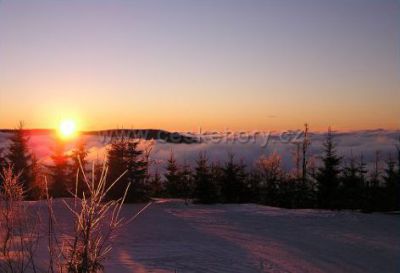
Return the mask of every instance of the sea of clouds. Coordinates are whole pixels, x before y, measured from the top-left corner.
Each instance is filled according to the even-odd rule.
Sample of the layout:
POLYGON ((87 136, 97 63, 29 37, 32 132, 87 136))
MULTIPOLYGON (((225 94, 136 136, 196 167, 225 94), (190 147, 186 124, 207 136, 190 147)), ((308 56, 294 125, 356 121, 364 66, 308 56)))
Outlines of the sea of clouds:
MULTIPOLYGON (((201 143, 183 144, 170 143, 160 140, 153 141, 151 156, 152 161, 161 171, 172 150, 179 162, 193 165, 198 157, 199 153, 205 152, 211 161, 224 163, 229 154, 234 154, 236 159, 245 162, 248 166, 252 166, 260 156, 276 152, 281 155, 284 168, 288 170, 293 167, 293 155, 296 148, 295 141, 301 141, 302 135, 295 132, 287 132, 283 134, 266 133, 255 135, 233 135, 227 136, 222 133, 212 133, 195 136, 201 138, 201 143)), ((397 155, 396 145, 399 145, 400 130, 378 130, 371 130, 348 132, 335 132, 334 137, 338 154, 344 157, 345 162, 351 155, 358 158, 362 155, 366 163, 371 166, 378 151, 383 162, 390 157, 395 159, 397 155)), ((50 134, 38 134, 30 136, 29 143, 30 147, 37 157, 45 164, 51 164, 50 156, 58 138, 50 134)), ((100 135, 84 135, 79 138, 84 141, 89 151, 89 160, 97 159, 103 160, 110 142, 100 135)), ((326 137, 326 133, 310 133, 311 144, 309 148, 309 155, 318 158, 322 151, 324 141, 326 137)), ((0 133, 0 147, 6 151, 9 144, 10 133, 0 133)), ((66 151, 70 152, 76 144, 76 140, 64 143, 66 151)))

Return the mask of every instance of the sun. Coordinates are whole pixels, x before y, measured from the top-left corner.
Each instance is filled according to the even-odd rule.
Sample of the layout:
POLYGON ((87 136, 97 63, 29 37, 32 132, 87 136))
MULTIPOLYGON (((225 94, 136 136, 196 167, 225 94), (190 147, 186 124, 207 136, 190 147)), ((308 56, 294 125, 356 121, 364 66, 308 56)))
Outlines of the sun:
POLYGON ((76 133, 77 129, 76 123, 74 120, 68 119, 69 120, 64 120, 60 122, 58 131, 60 136, 65 139, 73 137, 76 133))

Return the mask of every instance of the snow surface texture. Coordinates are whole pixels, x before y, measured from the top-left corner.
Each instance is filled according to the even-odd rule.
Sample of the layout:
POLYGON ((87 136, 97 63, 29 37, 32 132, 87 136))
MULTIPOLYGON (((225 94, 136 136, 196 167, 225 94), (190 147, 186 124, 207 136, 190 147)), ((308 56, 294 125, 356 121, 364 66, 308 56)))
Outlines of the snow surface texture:
MULTIPOLYGON (((143 273, 209 273, 223 273, 300 272, 365 273, 372 272, 381 273, 400 272, 400 215, 375 213, 367 214, 347 211, 301 210, 290 210, 250 204, 234 205, 187 205, 181 200, 159 200, 146 209, 140 216, 123 228, 116 239, 111 256, 105 263, 105 273, 122 273, 126 272, 143 273)), ((61 200, 55 200, 54 205, 58 235, 72 229, 71 217, 61 200)), ((45 273, 49 262, 47 247, 47 236, 42 236, 36 254, 39 261, 38 265, 45 273)), ((42 201, 28 202, 30 209, 41 213, 41 228, 46 232, 46 203, 42 201)), ((124 205, 123 216, 129 218, 143 208, 144 204, 124 205)))
MULTIPOLYGON (((179 272, 186 273, 197 272, 201 273, 210 272, 230 273, 277 272, 400 272, 400 219, 399 215, 365 214, 344 211, 300 210, 290 210, 254 205, 187 205, 180 201, 156 202, 123 231, 117 241, 112 257, 106 264, 106 272, 179 272)), ((140 209, 141 205, 127 205, 124 213, 131 214, 140 209)))

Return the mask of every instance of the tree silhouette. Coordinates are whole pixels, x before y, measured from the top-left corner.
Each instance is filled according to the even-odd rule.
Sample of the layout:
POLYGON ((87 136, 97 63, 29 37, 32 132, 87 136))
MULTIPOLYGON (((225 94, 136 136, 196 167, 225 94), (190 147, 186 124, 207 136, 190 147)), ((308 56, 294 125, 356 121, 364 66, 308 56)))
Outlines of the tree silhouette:
POLYGON ((399 181, 400 179, 400 137, 399 135, 398 142, 396 145, 397 157, 397 171, 399 181))
MULTIPOLYGON (((126 139, 122 136, 118 138, 113 140, 110 145, 107 152, 107 165, 109 170, 108 174, 107 181, 114 181, 120 177, 125 171, 126 173, 127 168, 125 160, 126 154, 126 139)), ((128 182, 125 175, 124 175, 116 186, 111 189, 107 196, 112 199, 118 199, 121 195, 126 187, 128 182)))
POLYGON ((229 154, 228 160, 222 169, 221 186, 221 196, 224 202, 231 203, 236 203, 243 202, 244 200, 246 188, 245 181, 246 177, 245 168, 243 164, 237 163, 234 160, 234 154, 229 154))
POLYGON ((45 172, 44 167, 43 165, 35 155, 33 155, 32 158, 32 180, 31 195, 32 199, 37 200, 42 199, 44 198, 46 193, 45 176, 45 172))
POLYGON ((323 145, 324 149, 324 154, 322 158, 322 166, 318 170, 317 176, 318 190, 318 196, 319 206, 323 208, 335 208, 337 204, 339 181, 340 168, 341 158, 336 153, 336 145, 333 140, 333 133, 330 127, 329 127, 326 139, 323 145))
POLYGON ((51 158, 54 165, 47 166, 50 172, 51 182, 51 193, 53 197, 67 197, 71 196, 70 194, 73 190, 73 185, 71 185, 70 172, 70 168, 69 159, 65 152, 65 145, 62 141, 57 141, 52 153, 51 158))
POLYGON ((307 168, 308 162, 307 155, 308 149, 311 144, 311 142, 309 138, 309 128, 307 122, 304 126, 304 133, 302 145, 302 180, 303 186, 305 186, 307 182, 307 168))
POLYGON ((163 195, 164 191, 163 183, 158 168, 156 168, 150 180, 150 190, 151 196, 157 197, 161 197, 163 195))
POLYGON ((19 127, 15 130, 10 138, 11 143, 8 148, 8 153, 6 159, 12 168, 14 173, 20 175, 19 180, 22 185, 23 189, 29 199, 31 185, 32 181, 32 156, 28 148, 28 142, 29 138, 26 134, 23 123, 20 121, 19 127))
POLYGON ((281 166, 281 157, 275 152, 268 156, 261 156, 256 163, 257 171, 259 175, 260 179, 260 183, 259 188, 261 200, 260 200, 263 204, 274 205, 278 205, 278 196, 279 184, 283 179, 283 172, 281 166))
POLYGON ((399 209, 399 202, 400 202, 398 194, 399 192, 400 182, 395 168, 396 164, 396 163, 392 158, 392 156, 389 156, 388 160, 386 162, 386 167, 384 171, 383 182, 384 180, 385 194, 385 202, 384 209, 387 210, 395 210, 399 209))
POLYGON ((194 173, 195 196, 197 202, 208 204, 215 203, 219 200, 218 199, 217 187, 209 168, 208 161, 206 154, 200 152, 197 162, 194 173))
POLYGON ((124 174, 119 182, 109 193, 109 198, 116 199, 123 195, 127 185, 131 185, 127 194, 126 199, 127 202, 135 202, 144 201, 149 198, 149 185, 147 185, 147 171, 148 163, 143 151, 139 147, 140 141, 136 139, 126 139, 128 138, 121 137, 113 140, 109 148, 107 161, 109 169, 109 181, 114 181, 123 174, 124 174))
POLYGON ((343 174, 341 179, 342 181, 342 186, 340 191, 341 193, 341 199, 342 203, 341 205, 343 208, 354 209, 360 208, 362 203, 363 191, 364 183, 365 165, 362 161, 358 164, 352 153, 348 162, 343 169, 343 174))
POLYGON ((165 183, 166 189, 168 196, 173 197, 180 197, 182 196, 181 187, 180 188, 181 182, 181 175, 179 169, 179 167, 175 158, 173 151, 171 149, 170 155, 167 161, 166 172, 164 175, 165 177, 165 183))
POLYGON ((127 170, 126 177, 131 186, 130 190, 128 192, 127 197, 127 201, 134 202, 146 201, 149 197, 149 185, 147 185, 147 169, 148 165, 147 158, 144 153, 144 151, 139 148, 140 140, 129 140, 126 145, 126 158, 125 158, 127 170))
POLYGON ((184 163, 179 173, 181 182, 181 197, 185 198, 186 204, 187 202, 187 200, 192 196, 193 192, 193 174, 192 170, 188 164, 186 163, 184 163))

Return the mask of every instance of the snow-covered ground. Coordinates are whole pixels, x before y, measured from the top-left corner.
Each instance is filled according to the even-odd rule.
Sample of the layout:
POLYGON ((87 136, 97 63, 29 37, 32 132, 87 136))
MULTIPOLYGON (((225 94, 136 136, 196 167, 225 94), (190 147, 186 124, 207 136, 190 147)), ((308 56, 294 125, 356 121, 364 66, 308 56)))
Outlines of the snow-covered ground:
MULTIPOLYGON (((126 227, 118 239, 112 257, 106 264, 106 272, 186 272, 227 272, 231 273, 250 272, 368 272, 400 272, 400 215, 364 214, 353 212, 343 212, 312 210, 290 210, 254 205, 187 205, 178 201, 168 201, 153 204, 137 219, 126 227)), ((127 205, 124 212, 130 214, 140 209, 140 205, 127 205)))
MULTIPOLYGON (((331 272, 335 273, 346 272, 374 272, 379 273, 400 272, 400 215, 375 213, 367 214, 345 211, 301 210, 290 210, 250 204, 214 205, 186 205, 181 200, 160 200, 155 202, 137 218, 123 229, 116 240, 112 255, 105 265, 105 272, 114 273, 134 272, 139 273, 155 272, 202 273, 311 272, 331 272)), ((56 200, 54 207, 57 219, 57 226, 62 229, 71 229, 71 219, 61 200, 56 200)), ((38 248, 41 262, 40 268, 47 268, 48 262, 46 236, 43 236, 38 248)), ((123 216, 130 217, 143 208, 144 204, 124 205, 123 216)), ((46 224, 46 202, 31 202, 31 209, 43 212, 42 221, 46 224)))

